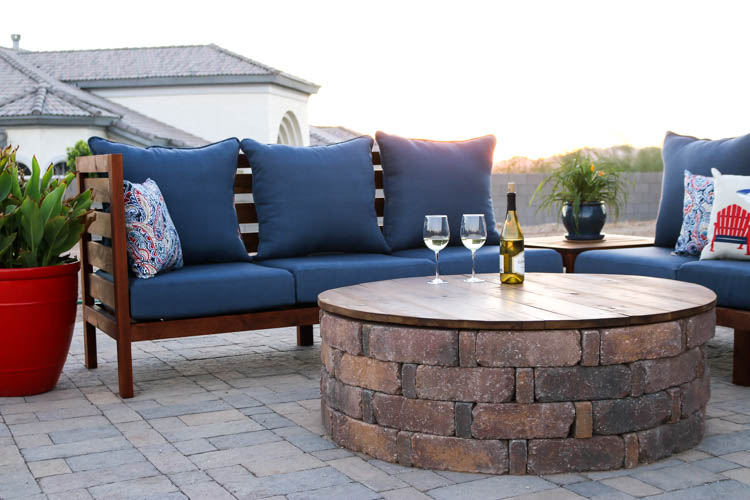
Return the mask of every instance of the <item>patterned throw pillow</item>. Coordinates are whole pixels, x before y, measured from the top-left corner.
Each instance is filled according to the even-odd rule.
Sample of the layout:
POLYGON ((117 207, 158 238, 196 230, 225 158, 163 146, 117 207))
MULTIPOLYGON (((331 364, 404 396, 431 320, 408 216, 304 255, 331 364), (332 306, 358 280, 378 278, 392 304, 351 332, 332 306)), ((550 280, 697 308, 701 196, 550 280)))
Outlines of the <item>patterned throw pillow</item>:
POLYGON ((689 170, 684 170, 684 184, 685 188, 682 227, 675 248, 675 255, 698 256, 707 243, 707 236, 712 208, 714 200, 714 179, 710 177, 692 174, 689 170))
POLYGON ((145 279, 150 278, 160 272, 183 267, 182 249, 177 231, 171 219, 161 192, 156 183, 149 178, 142 185, 124 181, 125 218, 126 223, 128 260, 130 268, 137 277, 145 279))
POLYGON ((707 243, 701 253, 701 260, 710 259, 729 259, 750 260, 750 176, 728 175, 723 175, 716 169, 712 169, 715 188, 715 198, 711 215, 707 243))

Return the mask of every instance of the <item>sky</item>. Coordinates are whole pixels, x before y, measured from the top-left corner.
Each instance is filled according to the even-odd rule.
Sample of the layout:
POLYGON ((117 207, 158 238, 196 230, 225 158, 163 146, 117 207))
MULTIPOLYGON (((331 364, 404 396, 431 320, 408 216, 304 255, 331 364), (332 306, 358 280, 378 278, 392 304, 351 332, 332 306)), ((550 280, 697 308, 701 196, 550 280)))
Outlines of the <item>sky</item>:
POLYGON ((496 161, 514 156, 543 157, 587 146, 600 147, 626 143, 641 147, 661 144, 666 130, 708 138, 732 137, 750 132, 750 67, 748 63, 750 2, 713 0, 483 1, 308 1, 148 1, 5 1, 0 45, 10 46, 10 33, 21 33, 21 47, 31 50, 88 49, 213 43, 322 86, 309 102, 309 124, 341 125, 369 135, 378 130, 410 137, 441 140, 460 140, 491 133, 497 137, 496 161))

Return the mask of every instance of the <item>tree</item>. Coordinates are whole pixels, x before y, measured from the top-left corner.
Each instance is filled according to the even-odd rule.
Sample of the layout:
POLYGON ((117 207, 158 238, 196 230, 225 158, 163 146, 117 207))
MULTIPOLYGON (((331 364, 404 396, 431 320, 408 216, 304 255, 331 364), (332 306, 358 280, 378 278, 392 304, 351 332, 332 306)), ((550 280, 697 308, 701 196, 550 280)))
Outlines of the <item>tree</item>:
POLYGON ((78 140, 73 147, 66 147, 67 157, 67 172, 75 172, 76 162, 76 158, 80 156, 88 156, 92 154, 86 142, 82 140, 78 140))

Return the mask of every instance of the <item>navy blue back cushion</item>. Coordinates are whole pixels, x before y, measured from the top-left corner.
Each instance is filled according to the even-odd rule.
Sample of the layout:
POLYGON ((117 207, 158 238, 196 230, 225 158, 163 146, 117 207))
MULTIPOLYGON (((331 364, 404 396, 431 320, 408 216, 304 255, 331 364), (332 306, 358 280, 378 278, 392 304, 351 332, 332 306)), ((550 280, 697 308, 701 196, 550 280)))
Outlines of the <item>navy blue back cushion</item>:
POLYGON ((687 170, 694 174, 711 177, 711 168, 716 168, 723 174, 750 175, 750 134, 740 137, 717 140, 705 140, 668 132, 664 140, 663 151, 664 166, 661 201, 657 218, 655 236, 655 245, 665 247, 674 247, 680 232, 683 220, 684 182, 684 171, 687 170))
POLYGON ((422 232, 425 215, 447 215, 451 233, 450 245, 460 245, 460 225, 463 214, 484 214, 488 232, 487 245, 496 245, 499 241, 499 234, 496 228, 491 195, 491 174, 493 155, 496 139, 491 135, 460 142, 441 142, 409 139, 377 132, 376 137, 380 150, 384 179, 385 208, 384 213, 384 234, 387 242, 394 251, 424 246, 422 232))
POLYGON ((134 183, 143 183, 148 178, 154 179, 160 189, 179 236, 186 265, 195 264, 248 261, 250 258, 239 235, 239 227, 234 204, 234 182, 239 151, 239 140, 233 138, 198 148, 186 149, 176 149, 161 147, 141 148, 109 141, 98 137, 91 137, 88 142, 93 154, 123 154, 124 179, 134 183))
POLYGON ((374 204, 375 196, 374 172, 372 162, 372 137, 359 137, 346 142, 327 146, 297 147, 282 145, 265 145, 251 139, 241 140, 241 146, 253 171, 253 194, 259 225, 258 259, 293 257, 325 252, 390 253, 378 225, 374 204))

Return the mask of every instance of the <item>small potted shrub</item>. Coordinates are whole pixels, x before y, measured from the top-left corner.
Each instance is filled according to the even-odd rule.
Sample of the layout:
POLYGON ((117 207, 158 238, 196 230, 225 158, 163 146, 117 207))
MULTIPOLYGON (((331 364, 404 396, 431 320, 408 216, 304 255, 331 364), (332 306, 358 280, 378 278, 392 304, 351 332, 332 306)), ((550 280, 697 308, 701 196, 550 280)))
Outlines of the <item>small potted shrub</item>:
POLYGON ((0 396, 23 396, 49 391, 56 385, 68 354, 76 315, 80 263, 65 254, 79 242, 92 201, 90 190, 67 200, 62 199, 64 192, 74 178, 73 172, 62 178, 53 178, 53 165, 42 174, 37 161, 33 159, 31 176, 26 180, 16 164, 15 150, 9 146, 0 151, 0 326, 0 396))
POLYGON ((531 199, 532 203, 537 195, 541 195, 540 210, 560 209, 562 222, 568 232, 565 237, 570 240, 598 240, 604 237, 601 232, 606 220, 608 207, 613 210, 617 219, 620 209, 627 201, 627 186, 621 171, 610 162, 601 159, 595 163, 593 159, 579 152, 560 157, 558 168, 540 183, 531 199), (545 186, 551 186, 549 193, 543 193, 545 186))

